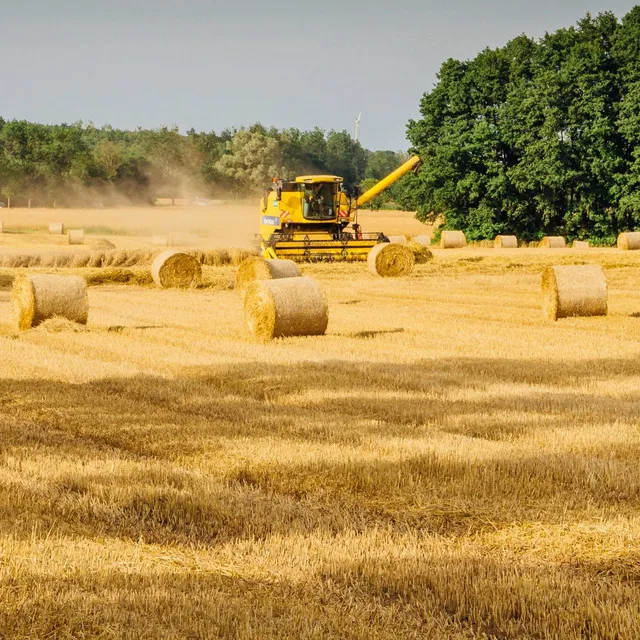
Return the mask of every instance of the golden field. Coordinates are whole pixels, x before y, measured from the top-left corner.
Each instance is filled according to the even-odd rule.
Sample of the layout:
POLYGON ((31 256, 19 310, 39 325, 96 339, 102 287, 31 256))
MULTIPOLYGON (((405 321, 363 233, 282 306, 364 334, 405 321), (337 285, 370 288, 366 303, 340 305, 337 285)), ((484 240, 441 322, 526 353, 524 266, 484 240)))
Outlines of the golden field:
MULTIPOLYGON (((138 285, 90 286, 90 314, 87 328, 53 325, 18 334, 9 323, 10 289, 0 289, 0 434, 0 638, 639 638, 640 526, 640 252, 470 248, 435 252, 434 260, 399 280, 374 278, 364 264, 302 265, 303 273, 319 280, 331 308, 327 336, 254 343, 244 328, 241 299, 231 288, 235 267, 205 267, 205 289, 169 292, 138 285), (609 316, 542 321, 539 276, 546 265, 602 263, 609 283, 609 316)), ((237 232, 239 241, 252 231, 253 210, 238 214, 234 231, 207 226, 208 207, 187 223, 179 210, 117 212, 74 212, 0 211, 6 227, 20 224, 36 233, 0 235, 0 251, 46 249, 58 242, 35 228, 56 219, 124 231, 107 237, 120 247, 149 246, 144 231, 209 229, 211 247, 237 232)), ((412 235, 424 227, 405 214, 368 214, 365 228, 412 235)))

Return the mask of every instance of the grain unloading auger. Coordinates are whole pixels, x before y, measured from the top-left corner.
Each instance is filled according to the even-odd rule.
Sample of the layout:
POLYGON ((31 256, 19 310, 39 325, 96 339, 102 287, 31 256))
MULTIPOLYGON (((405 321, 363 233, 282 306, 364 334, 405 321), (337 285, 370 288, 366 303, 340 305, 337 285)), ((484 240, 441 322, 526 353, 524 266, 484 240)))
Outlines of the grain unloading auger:
POLYGON ((385 242, 389 239, 381 232, 364 232, 358 223, 358 209, 410 171, 418 169, 421 161, 418 156, 414 156, 359 197, 352 198, 342 189, 343 177, 328 175, 312 175, 300 176, 290 181, 276 179, 261 201, 261 219, 260 230, 262 254, 265 258, 291 259, 297 261, 346 261, 365 260, 371 248, 380 242, 385 242))

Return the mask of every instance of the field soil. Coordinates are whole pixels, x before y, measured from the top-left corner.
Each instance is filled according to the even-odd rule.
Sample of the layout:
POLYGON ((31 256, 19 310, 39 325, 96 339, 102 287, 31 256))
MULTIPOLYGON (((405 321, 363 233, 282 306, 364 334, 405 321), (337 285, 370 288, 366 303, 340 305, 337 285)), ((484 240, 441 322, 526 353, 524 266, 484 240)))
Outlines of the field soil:
MULTIPOLYGON (((363 263, 302 265, 303 274, 317 279, 328 298, 330 318, 327 335, 256 343, 244 327, 242 301, 232 288, 235 267, 204 267, 208 288, 184 291, 155 289, 150 285, 107 285, 89 287, 90 316, 86 328, 58 321, 19 334, 10 323, 10 289, 0 287, 0 515, 0 638, 640 638, 638 587, 640 580, 640 252, 468 248, 434 252, 434 259, 400 280, 375 278, 363 263), (603 264, 609 285, 609 316, 543 321, 540 275, 548 264, 603 264)), ((128 212, 96 212, 91 224, 118 230, 114 242, 145 242, 139 231, 207 229, 208 208, 187 224, 145 209, 128 212)), ((0 235, 2 251, 23 250, 28 236, 39 236, 33 247, 48 246, 49 238, 35 227, 56 219, 91 226, 79 211, 0 211, 9 229, 19 222, 31 232, 0 235)), ((425 229, 409 215, 379 213, 364 228, 413 235, 425 229)), ((246 230, 255 231, 255 212, 246 212, 246 230)))

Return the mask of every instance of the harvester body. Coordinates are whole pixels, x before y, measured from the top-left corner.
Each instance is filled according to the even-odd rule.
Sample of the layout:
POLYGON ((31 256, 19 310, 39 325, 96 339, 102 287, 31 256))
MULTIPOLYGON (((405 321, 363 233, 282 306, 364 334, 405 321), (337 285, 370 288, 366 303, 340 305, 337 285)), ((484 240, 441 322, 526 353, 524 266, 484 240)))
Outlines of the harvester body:
POLYGON ((409 171, 417 168, 421 162, 417 156, 412 158, 361 196, 353 198, 342 189, 343 177, 328 175, 310 175, 300 176, 291 181, 275 180, 270 190, 266 192, 261 202, 260 237, 263 257, 278 258, 299 261, 350 261, 365 260, 371 248, 380 242, 389 241, 383 232, 366 233, 357 222, 358 209, 409 171))

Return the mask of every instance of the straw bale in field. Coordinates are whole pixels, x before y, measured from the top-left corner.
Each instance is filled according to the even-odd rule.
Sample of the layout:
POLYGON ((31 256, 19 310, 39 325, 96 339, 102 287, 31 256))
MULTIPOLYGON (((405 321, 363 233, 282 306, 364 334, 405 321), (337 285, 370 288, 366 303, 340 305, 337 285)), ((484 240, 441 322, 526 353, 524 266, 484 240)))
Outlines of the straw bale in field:
POLYGON ((108 240, 103 238, 102 238, 91 244, 91 249, 97 251, 105 251, 112 250, 116 248, 115 244, 108 240))
POLYGON ((563 317, 584 316, 598 316, 607 315, 607 284, 604 272, 600 265, 565 265, 548 267, 544 272, 542 278, 543 306, 544 317, 549 320, 556 320, 563 317))
POLYGON ((617 241, 617 247, 622 250, 640 250, 640 232, 628 232, 619 234, 617 241))
POLYGON ((412 253, 414 258, 415 264, 424 264, 430 261, 434 257, 429 247, 414 242, 410 242, 407 246, 412 253))
POLYGON ((413 242, 427 247, 431 245, 431 236, 427 234, 422 234, 413 237, 413 242))
POLYGON ((494 248, 518 248, 518 241, 516 235, 497 235, 494 240, 494 248))
POLYGON ((175 232, 177 233, 172 233, 169 237, 169 246, 176 247, 192 246, 196 246, 199 242, 199 238, 197 234, 180 232, 175 232))
POLYGON ((59 316, 81 324, 86 324, 88 316, 88 301, 85 281, 82 277, 76 276, 34 274, 17 276, 13 283, 12 310, 14 322, 20 330, 26 330, 38 325, 48 319, 59 316))
POLYGON ((163 235, 153 235, 151 239, 151 241, 152 245, 159 246, 169 246, 169 236, 163 235))
POLYGON ((4 233, 4 222, 2 221, 0 221, 0 233, 4 233))
POLYGON ((589 249, 590 245, 588 241, 573 240, 572 248, 577 249, 589 249))
POLYGON ((61 222, 54 222, 49 224, 49 234, 53 234, 60 235, 64 233, 64 224, 61 222))
POLYGON ((84 229, 70 229, 68 232, 68 240, 70 245, 84 245, 84 229))
POLYGON ((463 231, 453 230, 443 230, 441 236, 440 246, 442 249, 461 248, 465 247, 467 243, 465 235, 463 231))
POLYGON ((546 236, 542 238, 539 244, 539 248, 565 248, 566 246, 565 238, 560 236, 546 236))
POLYGON ((389 235, 391 236, 387 236, 389 240, 390 243, 407 244, 408 244, 407 237, 404 235, 389 235))
POLYGON ((278 279, 300 277, 301 273, 297 264, 291 260, 271 259, 266 259, 259 256, 250 256, 243 261, 239 266, 236 277, 236 289, 242 293, 253 281, 260 280, 273 280, 278 279))
POLYGON ((293 277, 270 280, 255 280, 247 288, 244 304, 245 318, 250 331, 256 337, 263 340, 281 337, 315 335, 325 334, 328 322, 328 309, 324 295, 315 280, 307 277, 293 277))
POLYGON ((372 274, 384 277, 399 277, 409 275, 414 267, 415 261, 414 255, 410 249, 405 245, 393 243, 379 243, 372 248, 369 253, 367 258, 369 270, 372 274))
POLYGON ((154 281, 160 288, 191 287, 197 286, 200 283, 202 275, 202 268, 200 262, 192 256, 186 253, 175 250, 169 250, 159 254, 152 263, 151 272, 154 281))

